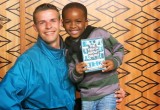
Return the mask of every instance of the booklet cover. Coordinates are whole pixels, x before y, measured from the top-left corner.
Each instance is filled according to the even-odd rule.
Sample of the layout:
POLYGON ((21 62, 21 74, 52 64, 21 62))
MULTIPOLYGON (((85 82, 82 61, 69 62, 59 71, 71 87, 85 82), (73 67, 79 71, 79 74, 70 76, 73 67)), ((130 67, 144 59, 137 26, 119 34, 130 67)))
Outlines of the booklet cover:
POLYGON ((105 68, 102 68, 102 62, 105 61, 104 47, 103 43, 103 39, 101 38, 90 38, 88 39, 82 39, 81 42, 81 47, 82 51, 83 63, 84 61, 87 65, 87 71, 86 69, 85 73, 99 71, 105 68))

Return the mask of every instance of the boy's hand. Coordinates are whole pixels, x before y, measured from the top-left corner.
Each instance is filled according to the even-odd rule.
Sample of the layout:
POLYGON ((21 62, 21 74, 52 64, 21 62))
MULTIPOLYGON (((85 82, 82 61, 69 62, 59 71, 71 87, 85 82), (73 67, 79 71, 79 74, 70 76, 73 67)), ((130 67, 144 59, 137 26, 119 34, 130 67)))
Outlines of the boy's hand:
POLYGON ((106 69, 102 70, 102 72, 106 72, 110 71, 114 69, 114 62, 111 60, 107 60, 103 62, 103 67, 106 69))
POLYGON ((86 67, 86 64, 83 62, 76 64, 76 69, 77 73, 82 74, 83 74, 85 70, 88 70, 84 67, 86 67))
POLYGON ((116 103, 117 101, 117 104, 121 103, 124 98, 126 93, 125 92, 121 87, 120 89, 115 92, 115 97, 117 98, 116 103))

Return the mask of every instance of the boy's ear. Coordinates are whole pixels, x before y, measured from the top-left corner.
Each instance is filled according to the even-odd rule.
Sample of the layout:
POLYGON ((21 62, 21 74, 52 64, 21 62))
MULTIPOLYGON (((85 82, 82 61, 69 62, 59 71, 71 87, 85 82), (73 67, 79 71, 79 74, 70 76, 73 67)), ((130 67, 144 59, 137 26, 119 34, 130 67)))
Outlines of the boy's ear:
POLYGON ((86 19, 86 22, 88 22, 88 19, 86 19))
POLYGON ((88 18, 85 23, 86 28, 88 25, 88 18))

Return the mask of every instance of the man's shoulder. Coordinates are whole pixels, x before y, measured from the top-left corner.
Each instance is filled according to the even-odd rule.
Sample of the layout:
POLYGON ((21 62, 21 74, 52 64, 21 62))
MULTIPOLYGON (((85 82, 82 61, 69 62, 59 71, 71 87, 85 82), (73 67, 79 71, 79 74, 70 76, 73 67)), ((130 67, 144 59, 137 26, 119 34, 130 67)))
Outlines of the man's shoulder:
POLYGON ((25 58, 26 57, 31 59, 35 57, 41 53, 39 52, 41 52, 39 48, 35 46, 33 46, 27 50, 22 54, 21 53, 20 58, 25 58))

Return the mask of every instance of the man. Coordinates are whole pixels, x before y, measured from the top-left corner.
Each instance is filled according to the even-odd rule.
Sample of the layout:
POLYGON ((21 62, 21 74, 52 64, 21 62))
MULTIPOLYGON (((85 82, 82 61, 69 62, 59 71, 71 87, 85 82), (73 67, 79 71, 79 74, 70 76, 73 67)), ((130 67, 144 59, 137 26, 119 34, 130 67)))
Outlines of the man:
MULTIPOLYGON (((66 63, 65 54, 65 48, 64 43, 62 39, 59 35, 61 25, 60 15, 58 9, 53 5, 45 3, 41 5, 36 8, 33 14, 34 26, 33 24, 34 29, 39 33, 38 38, 36 43, 29 49, 19 57, 12 68, 8 71, 6 75, 3 79, 0 84, 0 110, 15 110, 28 109, 33 110, 42 109, 65 110, 73 110, 75 103, 75 88, 68 78, 68 67, 66 63)), ((117 97, 120 97, 120 103, 123 97, 125 97, 121 94, 125 92, 118 91, 119 93, 117 97)))
POLYGON ((64 44, 61 37, 59 35, 61 24, 60 15, 58 9, 54 5, 48 4, 42 4, 36 8, 33 14, 34 28, 39 34, 38 39, 34 46, 28 50, 18 58, 15 64, 7 73, 0 85, 0 110, 9 110, 30 109, 32 110, 37 109, 51 109, 56 108, 62 110, 73 110, 75 102, 74 103, 75 95, 74 97, 75 89, 67 76, 68 68, 65 59, 65 54, 64 44))

